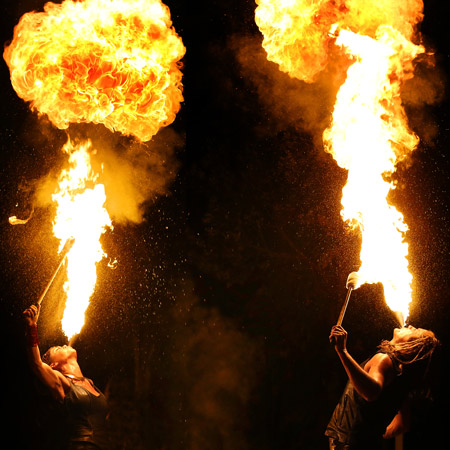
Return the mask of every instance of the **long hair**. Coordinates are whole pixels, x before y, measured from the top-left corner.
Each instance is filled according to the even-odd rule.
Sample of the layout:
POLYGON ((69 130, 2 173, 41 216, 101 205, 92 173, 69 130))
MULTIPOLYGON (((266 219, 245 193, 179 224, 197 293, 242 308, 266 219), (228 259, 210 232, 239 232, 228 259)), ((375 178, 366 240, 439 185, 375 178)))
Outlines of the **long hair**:
POLYGON ((416 336, 414 336, 407 341, 393 344, 389 341, 385 340, 384 339, 378 347, 380 352, 388 354, 400 365, 406 368, 412 365, 417 366, 424 366, 423 375, 426 374, 433 353, 440 344, 440 342, 432 331, 428 330, 417 330, 416 336), (422 361, 422 364, 414 364, 422 361))

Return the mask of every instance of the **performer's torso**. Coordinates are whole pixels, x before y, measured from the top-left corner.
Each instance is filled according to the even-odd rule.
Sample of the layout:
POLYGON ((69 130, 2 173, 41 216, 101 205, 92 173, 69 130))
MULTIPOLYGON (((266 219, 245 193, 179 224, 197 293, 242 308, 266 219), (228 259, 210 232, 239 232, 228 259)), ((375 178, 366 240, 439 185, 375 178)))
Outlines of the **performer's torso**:
POLYGON ((96 445, 100 448, 105 448, 107 435, 106 430, 107 404, 105 396, 95 387, 96 395, 71 380, 70 388, 64 399, 64 406, 67 414, 69 433, 69 442, 89 442, 96 445))

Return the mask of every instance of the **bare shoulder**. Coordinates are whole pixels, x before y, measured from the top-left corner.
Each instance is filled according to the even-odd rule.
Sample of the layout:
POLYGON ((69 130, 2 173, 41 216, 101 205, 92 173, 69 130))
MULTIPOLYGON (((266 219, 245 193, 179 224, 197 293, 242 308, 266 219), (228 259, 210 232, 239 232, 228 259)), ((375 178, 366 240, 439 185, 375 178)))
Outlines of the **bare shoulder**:
POLYGON ((43 366, 46 366, 46 370, 52 374, 55 379, 55 382, 54 386, 55 386, 57 390, 60 385, 65 392, 69 389, 70 385, 70 381, 59 371, 54 369, 50 366, 43 362, 43 366))
POLYGON ((387 383, 388 384, 392 381, 395 376, 395 372, 393 364, 391 358, 387 354, 381 353, 377 353, 368 361, 364 367, 364 370, 370 374, 375 379, 383 384, 387 383))
POLYGON ((365 364, 364 369, 366 371, 370 371, 371 369, 378 368, 378 370, 385 371, 394 370, 393 364, 391 359, 387 354, 383 353, 377 353, 365 364))
POLYGON ((70 387, 70 382, 65 375, 58 371, 59 370, 54 370, 55 373, 58 379, 66 392, 69 387, 70 387))

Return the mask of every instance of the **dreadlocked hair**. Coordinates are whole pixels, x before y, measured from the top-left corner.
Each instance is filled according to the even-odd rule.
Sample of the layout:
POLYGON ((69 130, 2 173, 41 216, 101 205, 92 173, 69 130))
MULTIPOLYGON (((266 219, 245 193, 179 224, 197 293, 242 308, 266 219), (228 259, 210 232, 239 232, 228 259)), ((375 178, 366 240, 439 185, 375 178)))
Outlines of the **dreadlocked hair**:
POLYGON ((389 341, 385 340, 384 339, 378 347, 380 352, 392 355, 399 364, 408 365, 425 359, 430 360, 433 353, 437 346, 440 345, 440 341, 436 337, 432 331, 426 330, 421 333, 421 334, 414 338, 407 341, 393 344, 389 341))

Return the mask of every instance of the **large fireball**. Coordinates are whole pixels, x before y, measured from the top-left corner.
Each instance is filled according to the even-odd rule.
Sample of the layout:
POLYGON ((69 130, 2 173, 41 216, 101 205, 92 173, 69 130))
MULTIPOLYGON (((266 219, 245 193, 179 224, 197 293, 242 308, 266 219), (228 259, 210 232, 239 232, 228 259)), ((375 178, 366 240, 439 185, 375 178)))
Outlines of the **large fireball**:
POLYGON ((183 100, 179 60, 185 55, 185 47, 172 26, 169 8, 157 0, 90 0, 78 1, 66 0, 62 4, 46 3, 43 12, 32 12, 25 14, 15 28, 12 43, 5 49, 4 57, 10 69, 12 85, 19 96, 31 104, 32 109, 46 115, 57 128, 66 129, 70 123, 92 123, 105 125, 108 129, 136 137, 140 141, 149 141, 160 128, 173 122, 183 100))

